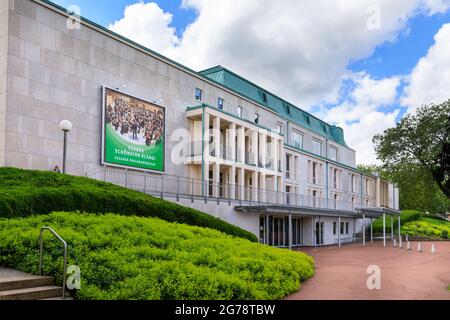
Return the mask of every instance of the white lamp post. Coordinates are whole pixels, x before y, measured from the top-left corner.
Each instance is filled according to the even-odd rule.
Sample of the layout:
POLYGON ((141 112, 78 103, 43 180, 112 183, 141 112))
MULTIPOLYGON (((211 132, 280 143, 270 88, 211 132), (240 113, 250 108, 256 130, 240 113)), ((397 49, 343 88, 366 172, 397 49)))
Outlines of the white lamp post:
POLYGON ((66 155, 67 137, 67 133, 71 131, 72 129, 72 124, 71 122, 67 120, 64 120, 60 122, 60 129, 64 132, 64 136, 63 155, 63 171, 61 172, 65 173, 66 171, 66 155))

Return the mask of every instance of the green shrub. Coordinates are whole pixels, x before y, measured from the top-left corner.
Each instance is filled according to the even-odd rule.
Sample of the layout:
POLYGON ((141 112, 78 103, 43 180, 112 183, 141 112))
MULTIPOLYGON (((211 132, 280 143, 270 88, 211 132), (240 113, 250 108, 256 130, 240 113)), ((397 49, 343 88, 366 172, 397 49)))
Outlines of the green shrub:
POLYGON ((157 217, 163 220, 197 226, 212 228, 234 236, 244 238, 257 242, 257 237, 253 234, 202 212, 153 197, 139 192, 133 191, 110 184, 82 177, 78 177, 42 171, 30 171, 11 168, 0 168, 0 217, 24 217, 34 214, 47 214, 54 211, 76 211, 99 213, 110 212, 123 215, 134 215, 148 217, 157 217))
MULTIPOLYGON (((413 210, 403 210, 401 213, 401 225, 403 225, 409 222, 416 221, 420 219, 421 219, 421 214, 419 211, 413 210)), ((379 233, 383 232, 383 222, 382 217, 373 221, 373 230, 374 232, 379 233)), ((391 225, 390 216, 386 215, 386 231, 387 233, 391 232, 391 225)), ((394 218, 394 230, 397 230, 398 228, 397 218, 395 216, 394 218)))
MULTIPOLYGON (((80 266, 81 272, 81 290, 76 292, 76 298, 81 299, 278 299, 298 290, 301 282, 314 274, 314 260, 306 254, 273 248, 223 234, 215 230, 166 222, 156 218, 129 217, 110 214, 103 215, 74 213, 51 213, 53 214, 10 219, 0 218, 0 263, 23 271, 36 273, 38 269, 38 238, 40 226, 50 226, 69 243, 68 263, 80 266)), ((47 232, 45 238, 44 273, 57 277, 57 282, 61 283, 62 257, 61 245, 47 232)))
POLYGON ((442 238, 444 239, 448 239, 448 237, 449 231, 447 230, 442 230, 441 235, 442 238))

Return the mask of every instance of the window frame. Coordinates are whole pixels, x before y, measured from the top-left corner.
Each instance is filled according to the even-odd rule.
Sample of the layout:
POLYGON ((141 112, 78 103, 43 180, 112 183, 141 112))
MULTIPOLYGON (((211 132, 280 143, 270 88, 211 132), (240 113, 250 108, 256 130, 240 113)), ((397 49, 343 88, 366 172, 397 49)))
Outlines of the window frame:
POLYGON ((203 95, 203 90, 197 87, 195 89, 195 100, 198 101, 202 101, 203 95), (198 94, 199 92, 199 96, 198 94))
POLYGON ((323 156, 323 141, 314 138, 312 139, 313 153, 319 156, 323 156), (316 151, 316 145, 320 145, 320 151, 318 154, 316 151))
POLYGON ((225 100, 223 99, 224 98, 218 97, 217 104, 217 106, 219 110, 223 110, 224 108, 225 100))
POLYGON ((238 117, 241 118, 243 117, 243 107, 241 106, 237 106, 236 110, 237 114, 238 117))
POLYGON ((337 162, 338 160, 338 148, 330 145, 329 147, 329 152, 328 156, 329 160, 331 160, 337 162), (330 152, 332 149, 335 153, 335 159, 331 158, 331 152, 330 152))

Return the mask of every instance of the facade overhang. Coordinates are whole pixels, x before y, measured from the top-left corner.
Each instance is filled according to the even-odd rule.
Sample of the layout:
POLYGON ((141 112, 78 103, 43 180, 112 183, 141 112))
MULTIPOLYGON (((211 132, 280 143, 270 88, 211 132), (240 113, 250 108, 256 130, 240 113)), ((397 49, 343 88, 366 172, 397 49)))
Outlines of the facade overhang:
POLYGON ((304 207, 290 206, 270 205, 265 206, 239 206, 235 207, 235 210, 242 213, 251 214, 266 214, 270 213, 272 215, 286 215, 291 214, 295 216, 311 216, 351 218, 361 218, 362 214, 358 212, 352 211, 320 208, 304 207))
POLYGON ((388 208, 381 207, 379 208, 374 207, 376 208, 356 208, 355 210, 361 214, 363 214, 367 217, 373 217, 377 218, 382 216, 383 214, 392 215, 399 215, 402 213, 398 210, 388 208))

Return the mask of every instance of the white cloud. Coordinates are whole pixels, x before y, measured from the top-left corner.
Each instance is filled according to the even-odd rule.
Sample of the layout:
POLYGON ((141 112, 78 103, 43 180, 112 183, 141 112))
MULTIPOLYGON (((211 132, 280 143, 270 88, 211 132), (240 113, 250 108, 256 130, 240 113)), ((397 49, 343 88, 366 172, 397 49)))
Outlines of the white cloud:
POLYGON ((358 122, 350 123, 341 123, 340 125, 346 134, 346 141, 352 148, 356 150, 356 164, 380 164, 380 161, 376 157, 373 144, 372 139, 376 134, 381 133, 385 130, 391 127, 394 127, 396 123, 396 119, 400 111, 398 109, 386 114, 378 111, 373 111, 366 114, 361 117, 358 122))
POLYGON ((450 98, 450 72, 449 68, 450 64, 450 23, 444 25, 435 36, 435 44, 429 50, 426 56, 421 58, 409 77, 407 86, 405 89, 405 93, 401 100, 402 104, 408 107, 410 112, 414 112, 416 108, 422 105, 432 103, 440 103, 450 98))
POLYGON ((356 150, 357 163, 374 164, 379 163, 375 156, 372 140, 374 135, 382 132, 386 129, 395 125, 397 117, 399 113, 399 109, 386 113, 382 112, 382 108, 393 104, 397 101, 398 89, 401 81, 401 77, 393 77, 377 80, 364 73, 359 73, 351 76, 350 81, 354 86, 353 90, 349 93, 344 102, 334 107, 327 109, 322 109, 321 114, 321 118, 332 123, 336 123, 344 129, 346 141, 349 146, 356 150))
POLYGON ((115 22, 109 26, 109 29, 163 54, 165 54, 168 49, 178 45, 180 40, 177 38, 175 28, 169 26, 172 21, 172 14, 163 12, 163 10, 155 3, 152 2, 148 3, 141 2, 125 7, 124 16, 121 20, 115 22))
MULTIPOLYGON (((446 12, 450 7, 450 0, 317 0, 313 1, 285 0, 183 0, 183 7, 196 10, 197 19, 186 28, 181 37, 177 38, 175 30, 170 26, 172 17, 170 13, 165 13, 154 3, 138 3, 126 8, 124 18, 109 26, 114 30, 194 69, 199 70, 220 64, 257 83, 307 110, 318 105, 336 104, 342 100, 341 91, 344 81, 350 79, 356 87, 338 106, 329 111, 321 109, 321 116, 326 120, 340 125, 345 129, 347 143, 357 151, 357 163, 376 163, 372 142, 372 136, 395 124, 399 111, 383 112, 382 108, 396 101, 400 77, 377 80, 364 73, 350 75, 347 68, 350 62, 370 56, 378 45, 394 41, 406 28, 409 19, 418 14, 429 15, 446 12)), ((440 84, 442 88, 449 88, 449 73, 445 74, 450 55, 448 31, 436 38, 436 45, 416 68, 411 77, 408 96, 403 99, 406 104, 414 104, 438 96, 433 84, 440 84), (442 55, 435 51, 446 51, 442 55)))

